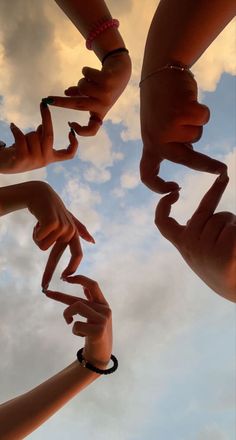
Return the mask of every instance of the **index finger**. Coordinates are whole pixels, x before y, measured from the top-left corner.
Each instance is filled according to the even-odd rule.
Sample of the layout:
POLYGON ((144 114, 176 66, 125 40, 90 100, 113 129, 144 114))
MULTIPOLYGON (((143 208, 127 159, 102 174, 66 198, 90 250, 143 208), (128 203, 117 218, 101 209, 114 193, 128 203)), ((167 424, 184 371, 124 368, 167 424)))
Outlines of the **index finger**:
POLYGON ((48 290, 44 292, 47 297, 49 297, 54 300, 60 302, 64 304, 71 305, 79 301, 81 301, 87 304, 88 304, 88 301, 84 299, 76 297, 76 296, 66 294, 56 291, 54 291, 48 290))
POLYGON ((204 225, 213 214, 219 203, 229 181, 229 178, 226 172, 219 176, 205 195, 201 201, 198 207, 191 218, 188 223, 188 228, 194 225, 194 231, 196 226, 200 231, 204 225))
POLYGON ((68 265, 61 275, 62 280, 63 279, 75 272, 79 265, 82 259, 83 255, 83 254, 78 232, 76 232, 73 237, 69 243, 70 250, 71 254, 71 257, 68 265))
POLYGON ((85 294, 88 298, 87 294, 86 289, 88 289, 90 294, 90 298, 89 299, 102 304, 107 304, 107 302, 100 288, 98 283, 94 280, 82 275, 78 275, 74 276, 68 277, 64 280, 72 284, 79 284, 86 288, 84 291, 85 294))
POLYGON ((223 163, 206 155, 194 150, 191 144, 185 143, 177 143, 170 142, 162 145, 162 154, 164 158, 169 160, 175 163, 181 164, 195 170, 206 172, 214 174, 219 174, 223 173, 226 169, 226 165, 223 163))
POLYGON ((48 142, 50 145, 50 147, 52 147, 54 138, 53 133, 53 127, 52 123, 51 114, 48 106, 42 101, 40 105, 40 108, 42 120, 42 143, 41 147, 43 151, 48 148, 48 142), (46 145, 43 144, 47 143, 46 144, 46 145))
POLYGON ((140 163, 140 173, 141 181, 150 189, 155 192, 160 193, 167 193, 178 189, 179 187, 177 183, 173 182, 166 182, 161 178, 158 175, 160 167, 160 164, 162 160, 157 154, 153 154, 148 151, 144 149, 140 163))
POLYGON ((43 289, 47 288, 52 278, 53 274, 60 259, 68 244, 69 243, 57 242, 56 242, 51 251, 43 274, 41 285, 43 289))

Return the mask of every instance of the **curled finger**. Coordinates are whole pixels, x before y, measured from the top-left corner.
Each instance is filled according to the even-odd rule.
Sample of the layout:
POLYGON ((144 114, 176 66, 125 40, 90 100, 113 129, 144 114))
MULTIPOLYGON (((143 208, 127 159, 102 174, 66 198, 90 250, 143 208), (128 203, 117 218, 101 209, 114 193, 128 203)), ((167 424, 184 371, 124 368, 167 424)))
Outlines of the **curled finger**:
POLYGON ((155 192, 160 193, 167 193, 171 191, 177 190, 179 187, 177 183, 173 182, 166 182, 161 178, 158 175, 160 167, 161 159, 158 155, 151 154, 150 152, 144 150, 140 163, 140 173, 141 181, 150 189, 155 192))
POLYGON ((49 255, 48 259, 43 275, 41 284, 43 289, 47 289, 50 282, 52 278, 54 272, 57 266, 59 261, 65 250, 67 246, 67 243, 57 242, 53 247, 49 255))
POLYGON ((68 136, 69 136, 69 140, 70 142, 69 146, 65 149, 58 150, 54 150, 54 155, 55 161, 61 161, 73 159, 77 151, 78 147, 79 144, 73 129, 71 126, 71 129, 68 136))
POLYGON ((68 265, 61 275, 62 280, 63 279, 74 273, 78 267, 83 257, 83 254, 81 245, 78 232, 76 230, 76 232, 73 237, 70 241, 69 244, 71 255, 71 257, 68 265))
POLYGON ((177 246, 181 238, 181 234, 184 229, 184 226, 180 225, 176 220, 170 217, 171 206, 178 200, 179 196, 179 191, 175 191, 160 199, 160 200, 156 208, 155 217, 155 223, 161 234, 175 245, 177 246))
POLYGON ((85 240, 87 241, 95 244, 95 241, 93 237, 89 232, 83 223, 82 223, 69 211, 68 211, 73 220, 74 223, 80 236, 81 237, 85 240))
POLYGON ((24 134, 15 124, 11 123, 10 126, 10 128, 14 137, 15 140, 16 154, 22 159, 28 155, 28 148, 25 136, 24 134))
POLYGON ((90 305, 80 301, 77 301, 65 309, 63 315, 66 321, 68 322, 72 322, 73 320, 73 316, 78 314, 91 320, 95 323, 99 324, 103 324, 104 322, 104 316, 103 316, 91 307, 90 306, 90 305))

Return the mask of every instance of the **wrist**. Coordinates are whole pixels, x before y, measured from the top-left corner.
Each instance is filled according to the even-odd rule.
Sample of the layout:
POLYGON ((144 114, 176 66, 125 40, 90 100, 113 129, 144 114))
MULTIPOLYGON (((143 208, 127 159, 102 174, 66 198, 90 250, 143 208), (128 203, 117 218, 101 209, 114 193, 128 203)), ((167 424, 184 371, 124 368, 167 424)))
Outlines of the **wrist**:
POLYGON ((190 69, 190 65, 186 63, 186 60, 172 56, 160 55, 160 56, 144 59, 141 74, 141 78, 143 78, 147 76, 153 72, 164 67, 164 66, 169 65, 181 66, 185 68, 186 69, 190 69))
POLYGON ((5 215, 9 213, 17 210, 24 209, 28 207, 28 201, 29 195, 31 191, 32 185, 33 182, 25 182, 1 188, 0 189, 0 216, 5 215))
POLYGON ((97 368, 104 370, 108 368, 107 367, 110 361, 110 357, 106 360, 108 361, 103 360, 103 361, 96 358, 96 356, 94 357, 87 353, 86 348, 85 346, 82 352, 83 358, 88 362, 97 368))
POLYGON ((41 181, 33 181, 29 182, 26 182, 30 184, 27 188, 25 201, 26 203, 26 207, 30 210, 32 204, 32 200, 33 202, 37 196, 41 197, 42 195, 42 193, 49 192, 49 191, 51 188, 49 184, 45 182, 41 181))
POLYGON ((92 49, 95 53, 99 59, 101 61, 107 53, 111 51, 125 46, 124 42, 118 30, 114 28, 111 28, 106 30, 99 35, 95 38, 92 44, 92 49))

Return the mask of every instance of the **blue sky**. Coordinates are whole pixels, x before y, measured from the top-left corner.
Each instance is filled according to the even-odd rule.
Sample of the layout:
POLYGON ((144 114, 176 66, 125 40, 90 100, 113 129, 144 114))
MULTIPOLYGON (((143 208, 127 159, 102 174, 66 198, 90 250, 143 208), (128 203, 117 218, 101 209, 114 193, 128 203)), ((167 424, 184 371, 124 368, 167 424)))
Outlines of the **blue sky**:
MULTIPOLYGON (((33 179, 47 180, 62 197, 66 204, 95 236, 96 245, 84 244, 84 258, 78 272, 99 280, 113 311, 114 341, 113 353, 119 358, 119 370, 110 377, 101 378, 80 394, 28 438, 66 440, 78 435, 87 440, 92 436, 97 440, 157 440, 232 440, 235 434, 235 306, 207 288, 186 265, 176 250, 158 233, 153 221, 155 205, 160 198, 138 182, 138 167, 142 146, 139 132, 138 109, 138 71, 140 67, 142 48, 137 45, 137 50, 127 23, 138 18, 138 12, 131 8, 123 26, 124 34, 134 56, 134 71, 130 85, 111 113, 100 134, 95 139, 80 139, 79 155, 71 162, 50 165, 47 169, 15 176, 0 176, 2 186, 33 179)), ((48 255, 36 248, 31 238, 34 221, 25 210, 0 219, 0 236, 2 253, 0 257, 2 293, 0 303, 1 329, 0 348, 3 355, 0 361, 0 378, 1 401, 5 401, 35 386, 65 367, 75 359, 76 352, 82 343, 64 323, 62 316, 63 306, 46 300, 40 292, 41 275, 48 255)), ((236 163, 235 140, 235 78, 229 63, 221 62, 219 49, 224 38, 228 44, 229 34, 228 28, 217 43, 196 67, 203 102, 211 108, 211 118, 196 148, 223 160, 229 165, 230 183, 218 210, 235 211, 235 171, 236 163), (218 83, 208 59, 213 52, 220 79, 218 83), (210 77, 206 86, 202 79, 204 73, 210 77)), ((50 76, 47 83, 39 68, 37 80, 39 91, 33 88, 32 95, 25 98, 26 105, 13 108, 11 103, 13 98, 22 102, 21 89, 15 88, 17 73, 25 71, 6 57, 4 65, 10 69, 12 81, 7 80, 2 69, 3 85, 0 94, 3 98, 0 114, 0 137, 10 145, 9 123, 13 120, 26 131, 39 122, 38 98, 67 86, 68 81, 74 81, 73 74, 63 66, 57 77, 50 76)), ((188 219, 215 177, 198 173, 170 163, 164 163, 160 172, 165 178, 178 181, 182 187, 180 200, 172 212, 181 222, 188 219)), ((57 145, 64 146, 67 142, 67 121, 87 117, 78 113, 52 109, 57 145)), ((55 26, 64 20, 54 5, 49 7, 44 1, 42 11, 48 11, 48 26, 52 26, 51 17, 55 15, 55 26)), ((65 23, 68 33, 63 55, 66 62, 77 33, 65 23)), ((70 255, 65 252, 52 282, 52 288, 65 289, 58 278, 70 255)), ((153 0, 139 32, 145 32, 154 8, 153 0)), ((81 57, 78 72, 85 63, 85 54, 80 37, 77 42, 81 57)), ((60 43, 64 34, 59 29, 54 38, 60 43)), ((81 295, 73 285, 67 291, 81 295)), ((35 55, 38 67, 42 53, 35 55)), ((47 50, 54 44, 51 37, 47 50)), ((24 48, 24 33, 22 29, 22 44, 24 48)), ((22 91, 26 87, 22 76, 22 91)), ((96 64, 91 54, 90 63, 96 64)), ((52 58, 60 56, 54 51, 52 58)), ((50 61, 48 71, 52 73, 50 61)))

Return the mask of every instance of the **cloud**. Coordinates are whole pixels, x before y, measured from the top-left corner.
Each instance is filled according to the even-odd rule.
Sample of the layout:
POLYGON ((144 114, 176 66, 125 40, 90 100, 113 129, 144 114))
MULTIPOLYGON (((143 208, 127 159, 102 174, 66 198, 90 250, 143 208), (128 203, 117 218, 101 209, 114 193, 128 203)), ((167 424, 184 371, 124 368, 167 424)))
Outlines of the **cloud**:
POLYGON ((209 47, 203 55, 194 66, 193 70, 196 76, 196 78, 200 87, 203 91, 213 92, 216 88, 221 76, 224 72, 232 75, 236 75, 235 38, 235 31, 236 21, 234 18, 209 47))
POLYGON ((140 178, 137 170, 133 170, 131 171, 127 171, 121 175, 120 181, 121 183, 121 187, 127 189, 133 189, 137 187, 140 183, 140 178))
POLYGON ((93 233, 100 230, 102 226, 102 222, 101 215, 97 212, 96 206, 101 204, 101 197, 99 192, 92 190, 89 185, 81 183, 78 178, 74 177, 75 178, 69 178, 65 186, 62 196, 65 201, 67 208, 72 211, 75 216, 87 226, 89 230, 93 233))
POLYGON ((84 177, 88 182, 103 183, 104 183, 110 180, 111 178, 111 172, 105 169, 100 170, 95 167, 88 167, 84 173, 84 177))
POLYGON ((208 426, 204 429, 197 435, 196 440, 229 440, 229 439, 226 433, 219 428, 214 426, 208 426))

